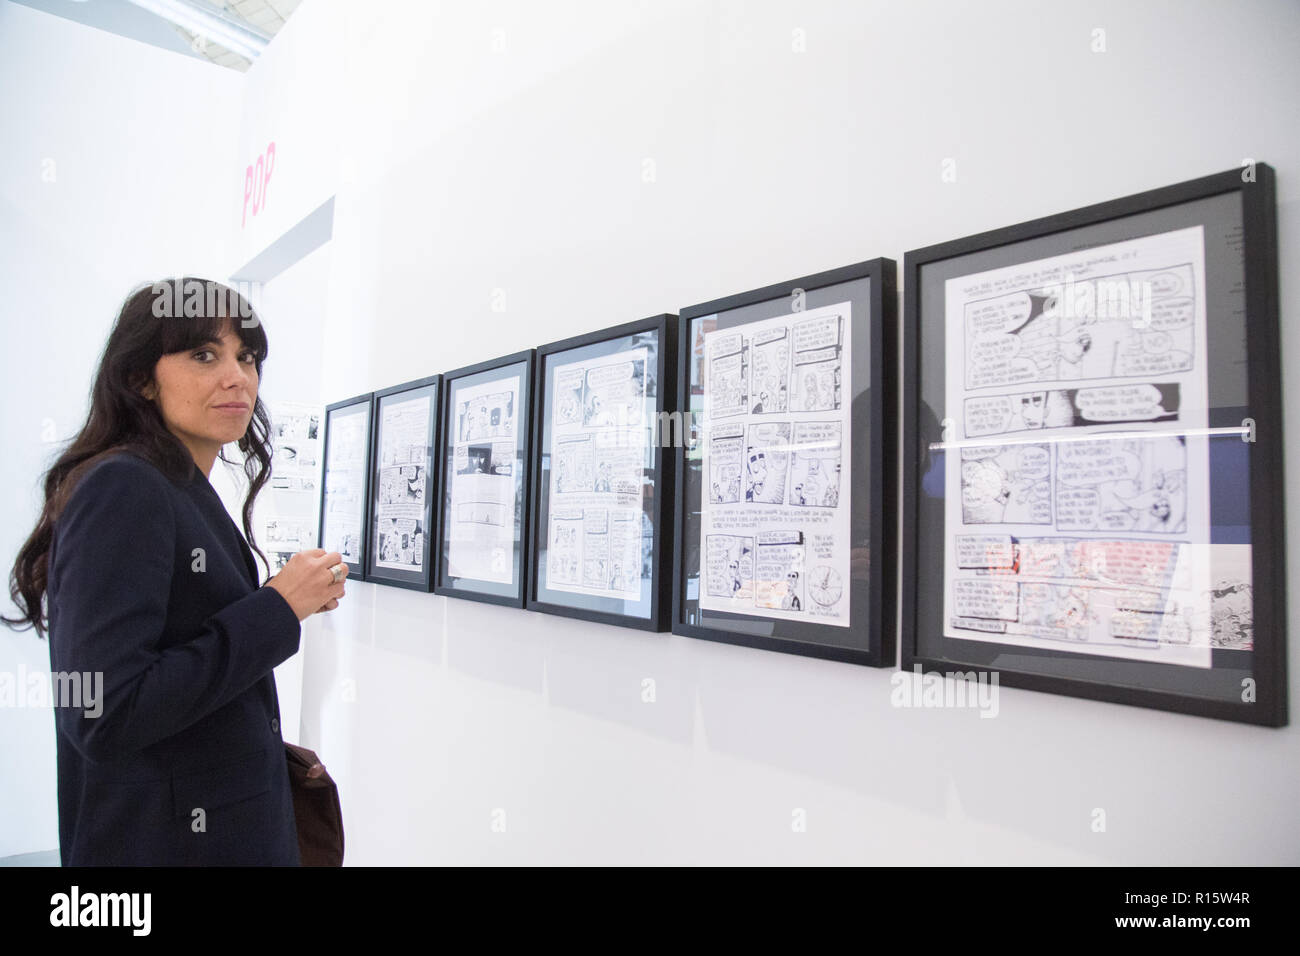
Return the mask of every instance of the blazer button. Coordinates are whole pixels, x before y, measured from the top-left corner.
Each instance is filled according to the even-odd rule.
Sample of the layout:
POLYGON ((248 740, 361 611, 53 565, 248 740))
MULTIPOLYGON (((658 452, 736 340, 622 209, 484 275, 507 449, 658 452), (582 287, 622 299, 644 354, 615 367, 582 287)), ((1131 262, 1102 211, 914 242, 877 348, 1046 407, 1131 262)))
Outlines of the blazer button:
POLYGON ((274 733, 279 733, 280 726, 278 718, 272 718, 270 725, 271 731, 274 733))

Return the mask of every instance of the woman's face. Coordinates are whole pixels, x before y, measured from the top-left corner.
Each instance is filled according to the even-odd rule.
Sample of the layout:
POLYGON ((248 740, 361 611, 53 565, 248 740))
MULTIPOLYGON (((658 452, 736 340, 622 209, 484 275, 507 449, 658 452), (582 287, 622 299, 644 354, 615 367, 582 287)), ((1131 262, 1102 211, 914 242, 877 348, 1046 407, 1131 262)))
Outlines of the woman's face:
POLYGON ((223 445, 241 438, 247 430, 252 416, 259 383, 255 355, 227 325, 222 331, 220 341, 202 345, 194 349, 162 356, 156 364, 153 383, 143 394, 155 401, 168 428, 187 445, 199 466, 209 466, 223 445))

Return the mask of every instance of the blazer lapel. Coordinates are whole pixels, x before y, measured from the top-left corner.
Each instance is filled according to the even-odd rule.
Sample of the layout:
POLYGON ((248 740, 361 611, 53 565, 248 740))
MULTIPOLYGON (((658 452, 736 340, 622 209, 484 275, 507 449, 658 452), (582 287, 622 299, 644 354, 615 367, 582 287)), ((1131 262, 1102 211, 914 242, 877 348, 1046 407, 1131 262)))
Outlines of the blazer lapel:
POLYGON ((238 543, 249 579, 254 588, 258 587, 258 576, 257 567, 251 550, 243 534, 206 476, 196 467, 190 482, 199 487, 201 491, 219 510, 226 520, 234 536, 238 543))
POLYGON ((235 531, 248 573, 250 580, 256 588, 258 584, 258 577, 256 563, 250 547, 243 535, 231 519, 231 527, 235 531))

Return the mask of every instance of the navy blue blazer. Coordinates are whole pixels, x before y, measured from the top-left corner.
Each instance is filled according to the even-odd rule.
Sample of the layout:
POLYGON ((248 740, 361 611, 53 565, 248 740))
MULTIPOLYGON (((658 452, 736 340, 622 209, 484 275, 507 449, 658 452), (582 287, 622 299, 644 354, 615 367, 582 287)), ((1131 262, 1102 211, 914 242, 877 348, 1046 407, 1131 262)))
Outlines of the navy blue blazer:
MULTIPOLYGON (((60 852, 63 865, 300 865, 296 828, 272 668, 297 652, 302 627, 287 601, 271 587, 259 587, 253 555, 215 490, 197 466, 188 482, 175 483, 148 461, 124 451, 95 464, 82 478, 54 525, 47 589, 52 674, 102 672, 102 700, 91 707, 60 706, 55 679, 60 852)), ((92 694, 93 676, 81 683, 92 694)))

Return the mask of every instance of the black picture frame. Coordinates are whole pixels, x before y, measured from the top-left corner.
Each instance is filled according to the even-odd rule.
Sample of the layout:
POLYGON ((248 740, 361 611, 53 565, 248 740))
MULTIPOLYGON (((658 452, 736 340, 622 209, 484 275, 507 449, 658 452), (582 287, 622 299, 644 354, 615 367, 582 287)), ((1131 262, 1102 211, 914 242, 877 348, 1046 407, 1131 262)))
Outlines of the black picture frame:
MULTIPOLYGON (((909 252, 904 257, 904 371, 902 667, 920 673, 994 675, 1006 686, 1268 726, 1287 723, 1283 444, 1279 333, 1275 174, 1266 163, 1254 164, 909 252), (1201 226, 1206 306, 1204 403, 1182 407, 1160 440, 1171 434, 1184 450, 1183 482, 1195 475, 1190 440, 1201 407, 1206 417, 1204 494, 1208 502, 1208 554, 1214 576, 1229 561, 1240 562, 1242 538, 1249 542, 1249 592, 1238 575, 1215 576, 1205 598, 1211 610, 1197 653, 1208 647, 1208 666, 1079 653, 1048 646, 1022 646, 946 637, 945 594, 945 493, 953 488, 953 475, 943 471, 945 454, 982 455, 954 450, 942 436, 942 422, 957 413, 942 396, 949 367, 943 336, 947 280, 1067 254, 1081 256, 1092 249, 1201 226), (1242 640, 1249 611, 1250 649, 1242 640)), ((1010 600, 1003 606, 1009 621, 1062 624, 1023 610, 1023 591, 1013 619, 1010 600)), ((1161 372, 1134 376, 1140 364, 1118 361, 1113 365, 1131 384, 1149 382, 1161 372)), ((1033 547, 1013 538, 1015 575, 1033 547)), ((1053 489, 1051 505, 1054 531, 1063 509, 1053 489)), ((1139 603, 1111 605, 1134 619, 1139 603)), ((1138 632, 1120 633, 1108 622, 1112 641, 1138 632)), ((1173 604, 1166 603, 1157 610, 1161 622, 1173 604)), ((1090 349, 1097 331, 1078 343, 1090 349)), ((1186 537, 1194 535, 1192 521, 1184 520, 1186 537)), ((1154 646, 1164 644, 1163 623, 1154 646)), ((1066 503, 1066 524, 1076 521, 1066 503)), ((1171 405, 1162 391, 1161 411, 1171 405)), ((1103 580, 1120 580, 1127 570, 1103 580)))
MULTIPOLYGON (((644 391, 648 394, 652 373, 655 394, 648 413, 654 417, 652 434, 669 418, 675 389, 677 315, 662 314, 540 346, 536 351, 531 503, 529 523, 529 568, 526 606, 530 610, 656 632, 665 630, 668 618, 668 593, 663 581, 672 544, 671 508, 672 496, 672 470, 665 467, 666 451, 660 443, 672 437, 661 432, 649 436, 645 446, 651 463, 640 468, 641 507, 640 584, 635 602, 550 587, 549 555, 552 422, 549 417, 555 397, 552 379, 554 370, 586 361, 593 362, 645 348, 644 391)), ((585 423, 591 409, 588 403, 590 381, 584 370, 578 412, 585 423)), ((565 532, 587 538, 584 524, 565 532)), ((571 574, 587 577, 588 569, 584 562, 571 574)))
POLYGON ((365 580, 372 583, 426 592, 431 588, 431 569, 438 537, 437 514, 433 506, 438 497, 438 474, 434 466, 435 450, 438 446, 441 409, 441 376, 434 374, 373 392, 370 463, 368 477, 370 490, 366 514, 366 565, 365 580), (420 566, 417 571, 380 565, 376 552, 384 544, 384 536, 378 527, 380 498, 385 492, 382 472, 386 467, 413 468, 424 468, 420 543, 410 542, 411 548, 420 548, 420 566), (380 459, 383 440, 383 410, 386 402, 409 401, 416 398, 427 398, 430 404, 422 451, 414 449, 412 453, 423 460, 416 462, 395 462, 389 467, 380 459))
MULTIPOLYGON (((676 479, 671 623, 674 634, 767 650, 876 667, 894 666, 896 658, 896 526, 884 504, 897 494, 896 424, 897 310, 896 261, 876 258, 680 309, 677 406, 688 423, 692 441, 674 450, 676 479), (808 613, 786 619, 761 612, 750 614, 702 608, 700 598, 706 587, 701 571, 702 500, 706 486, 696 445, 701 444, 705 332, 741 329, 781 317, 790 320, 790 357, 783 377, 792 384, 777 416, 797 431, 796 326, 801 322, 824 322, 817 313, 846 302, 849 306, 848 366, 849 440, 847 444, 850 482, 848 579, 828 566, 826 574, 835 578, 835 604, 847 593, 848 626, 818 622, 808 613)), ((736 419, 752 430, 762 405, 736 419)), ((808 611, 815 610, 810 587, 804 599, 808 611)), ((752 387, 747 386, 745 406, 753 405, 752 387)), ((799 535, 809 534, 810 525, 799 528, 799 535)))
POLYGON ((366 581, 366 557, 368 550, 370 475, 373 435, 373 392, 359 395, 326 405, 324 419, 324 440, 322 448, 322 471, 317 540, 325 551, 338 550, 349 568, 348 580, 366 581), (326 519, 330 493, 330 458, 331 442, 337 439, 335 421, 336 414, 359 414, 364 416, 362 441, 365 460, 361 468, 362 475, 359 496, 360 525, 357 560, 351 560, 343 547, 334 547, 335 542, 326 538, 326 519))
POLYGON ((436 470, 439 490, 438 543, 433 590, 435 594, 521 608, 525 606, 525 586, 529 564, 529 518, 532 493, 532 463, 534 385, 537 350, 530 349, 443 373, 443 396, 436 470), (514 412, 516 453, 513 459, 516 482, 516 514, 509 519, 516 529, 512 562, 513 585, 462 575, 452 575, 450 567, 451 543, 446 539, 453 525, 448 516, 451 507, 454 483, 450 470, 453 464, 449 451, 457 436, 456 421, 458 388, 462 382, 480 384, 506 380, 516 368, 521 379, 517 406, 514 412))

